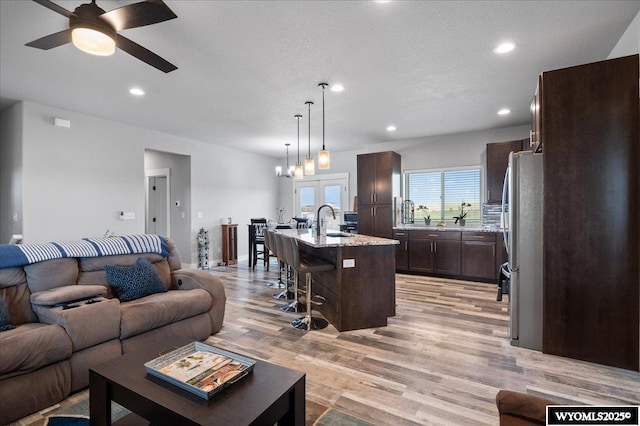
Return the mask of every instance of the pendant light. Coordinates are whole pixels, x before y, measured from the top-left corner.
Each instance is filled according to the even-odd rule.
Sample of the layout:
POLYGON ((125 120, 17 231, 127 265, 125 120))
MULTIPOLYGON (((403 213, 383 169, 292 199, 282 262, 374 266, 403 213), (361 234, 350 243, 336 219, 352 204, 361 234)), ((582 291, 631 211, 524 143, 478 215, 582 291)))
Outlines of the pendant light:
POLYGON ((297 141, 298 151, 297 162, 294 171, 294 178, 297 179, 302 179, 303 177, 303 167, 300 161, 299 150, 300 147, 299 142, 299 136, 300 120, 302 117, 302 115, 295 115, 295 119, 297 120, 297 141))
POLYGON ((315 175, 315 163, 310 151, 310 107, 314 104, 311 100, 304 103, 308 106, 308 119, 309 123, 308 138, 308 155, 306 159, 305 158, 304 173, 306 175, 315 175))
POLYGON ((286 142, 285 147, 286 145, 286 171, 284 175, 282 172, 282 167, 280 166, 276 166, 276 174, 278 177, 282 177, 289 178, 293 175, 293 169, 289 164, 289 148, 290 144, 286 142))
POLYGON ((317 85, 322 87, 322 149, 318 153, 318 169, 325 170, 330 168, 330 152, 325 149, 325 90, 329 83, 321 83, 317 85))

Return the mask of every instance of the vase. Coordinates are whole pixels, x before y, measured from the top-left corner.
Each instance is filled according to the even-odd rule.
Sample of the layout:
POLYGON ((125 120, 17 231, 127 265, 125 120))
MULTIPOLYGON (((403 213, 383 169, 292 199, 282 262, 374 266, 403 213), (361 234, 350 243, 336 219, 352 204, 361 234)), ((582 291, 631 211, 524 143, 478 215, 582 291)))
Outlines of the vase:
POLYGON ((464 219, 460 219, 459 221, 459 225, 461 226, 465 226, 466 220, 464 219))
POLYGON ((431 219, 429 218, 424 218, 424 220, 425 226, 429 226, 431 223, 431 219))

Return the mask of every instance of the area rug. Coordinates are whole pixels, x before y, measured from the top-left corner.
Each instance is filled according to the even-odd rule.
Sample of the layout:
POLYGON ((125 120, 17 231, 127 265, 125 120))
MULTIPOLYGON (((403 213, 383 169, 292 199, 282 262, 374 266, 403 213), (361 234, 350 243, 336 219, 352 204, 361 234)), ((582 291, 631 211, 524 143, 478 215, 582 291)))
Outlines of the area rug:
MULTIPOLYGON (((45 422, 45 426, 89 426, 89 399, 86 398, 72 405, 58 409, 50 414, 45 422)), ((333 409, 326 409, 317 419, 312 426, 372 426, 371 424, 333 409)), ((131 412, 118 404, 112 402, 112 422, 117 421, 131 412)))
MULTIPOLYGON (((89 425, 89 398, 86 398, 74 404, 54 411, 48 416, 44 426, 82 426, 89 425)), ((112 402, 111 409, 112 423, 120 419, 130 413, 130 411, 116 403, 112 402)))

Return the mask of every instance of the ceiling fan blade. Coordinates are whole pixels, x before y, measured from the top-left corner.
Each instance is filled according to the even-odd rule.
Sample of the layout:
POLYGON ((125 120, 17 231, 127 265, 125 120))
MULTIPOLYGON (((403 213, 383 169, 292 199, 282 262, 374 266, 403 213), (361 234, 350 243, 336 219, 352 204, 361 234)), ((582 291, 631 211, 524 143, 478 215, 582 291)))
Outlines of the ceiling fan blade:
POLYGON ((125 29, 139 27, 153 24, 176 18, 178 16, 161 0, 148 0, 121 7, 110 11, 100 15, 100 19, 106 20, 109 23, 118 31, 125 29))
POLYGON ((49 0, 32 0, 35 2, 68 18, 69 18, 76 15, 74 13, 54 3, 49 0))
POLYGON ((26 46, 38 48, 44 50, 48 50, 71 42, 71 28, 63 31, 46 36, 26 44, 26 46))
POLYGON ((138 44, 118 34, 116 38, 116 44, 119 48, 133 56, 150 65, 166 73, 168 73, 177 69, 177 67, 159 56, 138 44))

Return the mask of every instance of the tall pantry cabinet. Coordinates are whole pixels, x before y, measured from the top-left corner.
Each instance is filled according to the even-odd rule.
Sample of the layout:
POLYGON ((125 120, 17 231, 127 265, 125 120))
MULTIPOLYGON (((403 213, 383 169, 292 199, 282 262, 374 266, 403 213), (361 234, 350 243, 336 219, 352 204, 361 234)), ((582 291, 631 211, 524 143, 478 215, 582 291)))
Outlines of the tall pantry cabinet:
POLYGON ((393 238, 394 208, 394 199, 400 196, 401 172, 401 156, 394 152, 389 151, 376 153, 357 155, 357 177, 358 233, 368 235, 389 238, 393 238))
POLYGON ((544 285, 543 352, 638 371, 640 366, 640 230, 639 55, 626 57, 546 72, 541 77, 536 98, 539 121, 533 128, 544 154, 544 285))

